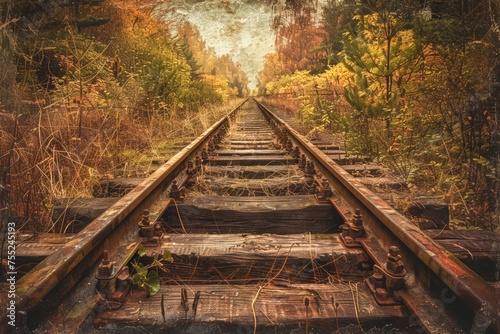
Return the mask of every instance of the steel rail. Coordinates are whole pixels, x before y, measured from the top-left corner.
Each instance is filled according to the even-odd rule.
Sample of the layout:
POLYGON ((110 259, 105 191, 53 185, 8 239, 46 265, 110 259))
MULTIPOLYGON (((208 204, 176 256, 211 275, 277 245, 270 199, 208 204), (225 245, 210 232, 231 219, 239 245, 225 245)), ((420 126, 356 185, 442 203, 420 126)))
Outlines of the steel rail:
MULTIPOLYGON (((387 238, 394 241, 394 236, 406 247, 429 269, 436 275, 462 300, 475 312, 475 322, 488 322, 493 325, 496 330, 500 332, 500 293, 464 264, 425 234, 405 217, 390 206, 338 165, 280 118, 261 103, 256 101, 260 109, 279 125, 284 128, 292 139, 301 149, 322 171, 334 189, 339 192, 354 207, 365 206, 365 218, 369 212, 377 218, 373 222, 369 219, 364 223, 373 231, 381 232, 381 223, 391 235, 387 238)), ((377 238, 381 237, 377 233, 377 238)))
MULTIPOLYGON (((182 150, 130 192, 119 200, 85 228, 70 242, 66 244, 41 262, 37 266, 16 282, 16 320, 19 324, 33 308, 47 302, 46 297, 55 290, 59 294, 65 294, 80 280, 83 273, 87 273, 94 267, 104 248, 108 249, 111 256, 118 247, 118 243, 124 242, 123 238, 137 235, 136 225, 143 210, 149 207, 166 189, 169 183, 181 172, 188 158, 198 151, 208 139, 238 111, 247 100, 246 99, 182 150)), ((0 328, 9 328, 7 314, 8 300, 3 298, 0 313, 1 318, 0 323, 0 328)))

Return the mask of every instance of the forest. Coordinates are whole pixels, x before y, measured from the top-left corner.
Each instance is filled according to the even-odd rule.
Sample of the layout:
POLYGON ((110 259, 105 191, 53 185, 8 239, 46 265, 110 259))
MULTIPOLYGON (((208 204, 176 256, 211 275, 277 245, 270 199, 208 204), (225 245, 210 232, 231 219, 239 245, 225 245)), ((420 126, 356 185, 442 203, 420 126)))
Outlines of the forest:
POLYGON ((450 220, 455 228, 478 228, 496 230, 500 229, 498 108, 500 92, 499 37, 500 3, 490 0, 324 0, 262 0, 272 8, 272 27, 276 35, 275 52, 267 55, 258 77, 259 85, 256 92, 249 92, 247 74, 227 55, 220 56, 206 46, 196 28, 188 23, 165 19, 172 10, 167 1, 143 0, 0 0, 0 216, 5 221, 15 220, 31 230, 51 230, 50 213, 54 203, 63 198, 90 197, 98 178, 108 175, 134 176, 162 152, 199 133, 222 115, 229 105, 252 93, 263 96, 265 101, 287 111, 306 134, 318 131, 341 134, 346 148, 352 153, 371 157, 400 174, 411 191, 445 199, 452 207, 450 220))
POLYGON ((170 22, 164 18, 168 9, 159 10, 157 1, 85 0, 1 0, 0 5, 0 205, 2 220, 19 222, 18 229, 24 227, 34 231, 48 231, 53 227, 50 218, 51 209, 59 199, 91 197, 98 179, 104 177, 137 176, 137 172, 146 169, 160 153, 200 133, 228 110, 227 106, 247 94, 247 77, 238 64, 206 47, 197 30, 186 22, 170 22))
POLYGON ((475 228, 499 230, 499 149, 498 114, 500 91, 500 67, 498 55, 500 51, 499 2, 483 0, 423 1, 331 0, 319 11, 315 1, 286 1, 274 3, 274 26, 277 41, 275 53, 267 55, 264 67, 259 74, 260 94, 267 95, 266 100, 279 108, 285 108, 307 132, 322 131, 342 133, 347 151, 371 157, 395 171, 403 178, 412 193, 427 194, 447 201, 451 208, 450 220, 455 228, 475 228))

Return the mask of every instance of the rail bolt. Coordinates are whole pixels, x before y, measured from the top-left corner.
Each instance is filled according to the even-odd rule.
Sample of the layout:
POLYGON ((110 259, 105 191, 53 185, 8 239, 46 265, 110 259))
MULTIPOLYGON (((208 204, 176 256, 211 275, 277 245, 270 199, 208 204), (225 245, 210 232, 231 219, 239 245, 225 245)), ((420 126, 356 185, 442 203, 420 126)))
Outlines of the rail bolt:
POLYGON ((306 176, 314 176, 312 175, 316 174, 315 167, 313 162, 310 161, 306 163, 305 172, 306 176))
POLYGON ((341 231, 343 237, 348 237, 349 235, 349 231, 350 229, 348 224, 344 223, 341 227, 342 231, 342 233, 341 231))
POLYGON ((292 157, 295 159, 300 159, 300 150, 298 146, 295 146, 294 151, 293 149, 292 157))
POLYGON ((204 161, 208 160, 209 156, 208 151, 207 153, 207 148, 204 147, 202 150, 201 155, 202 161, 204 161))
POLYGON ((185 192, 183 188, 179 188, 177 184, 177 181, 173 180, 175 181, 172 181, 172 185, 169 193, 169 197, 179 201, 183 201, 185 196, 184 195, 185 192))
POLYGON ((209 154, 213 153, 213 152, 215 149, 215 145, 213 141, 214 140, 210 140, 208 143, 208 152, 209 154))
POLYGON ((150 239, 154 236, 154 226, 155 225, 151 224, 149 217, 150 219, 149 210, 147 209, 146 208, 143 212, 142 218, 138 225, 139 225, 139 236, 145 238, 149 240, 150 239))
POLYGON ((333 194, 333 193, 330 187, 329 183, 327 179, 323 178, 322 180, 322 184, 320 188, 321 197, 324 199, 325 199, 332 196, 333 194))
POLYGON ((307 162, 306 156, 303 154, 302 154, 300 159, 299 164, 298 166, 300 170, 304 171, 306 166, 307 162))
POLYGON ((103 257, 100 264, 99 263, 98 272, 98 277, 101 279, 111 278, 113 275, 113 270, 114 262, 110 261, 109 259, 109 255, 108 250, 104 250, 103 253, 103 257))
POLYGON ((361 212, 359 208, 357 208, 356 210, 355 208, 355 213, 353 219, 353 224, 358 227, 363 226, 363 222, 361 212))
POLYGON ((286 142, 286 149, 288 153, 292 153, 293 151, 293 144, 291 140, 289 138, 286 142))
POLYGON ((103 257, 98 267, 98 271, 96 277, 98 281, 97 289, 105 298, 109 298, 116 290, 114 272, 114 261, 110 261, 109 256, 108 250, 103 250, 103 257))
POLYGON ((202 159, 198 154, 195 159, 196 172, 199 173, 202 171, 202 159))
POLYGON ((396 246, 392 246, 389 248, 389 252, 387 255, 387 261, 386 265, 387 269, 388 272, 394 275, 400 275, 404 273, 404 264, 399 253, 400 251, 398 247, 396 246))
POLYGON ((385 286, 384 277, 385 276, 380 273, 374 273, 369 279, 371 283, 375 289, 380 288, 384 288, 385 286))
POLYGON ((365 232, 363 224, 362 215, 361 217, 360 209, 355 209, 355 213, 352 219, 352 221, 349 225, 349 234, 353 239, 361 238, 365 236, 365 232))

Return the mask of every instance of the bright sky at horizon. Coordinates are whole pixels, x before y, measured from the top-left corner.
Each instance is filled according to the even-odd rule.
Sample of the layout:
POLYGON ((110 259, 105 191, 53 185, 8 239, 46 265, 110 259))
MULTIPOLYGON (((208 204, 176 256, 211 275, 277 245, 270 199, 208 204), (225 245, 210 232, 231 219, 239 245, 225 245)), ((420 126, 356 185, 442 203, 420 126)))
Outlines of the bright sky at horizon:
POLYGON ((270 7, 260 1, 244 0, 227 1, 213 0, 173 0, 172 4, 177 13, 197 27, 207 46, 214 49, 218 56, 226 54, 235 62, 240 63, 250 82, 248 87, 253 90, 257 85, 257 74, 263 68, 265 54, 274 52, 275 34, 271 27, 272 14, 270 7))

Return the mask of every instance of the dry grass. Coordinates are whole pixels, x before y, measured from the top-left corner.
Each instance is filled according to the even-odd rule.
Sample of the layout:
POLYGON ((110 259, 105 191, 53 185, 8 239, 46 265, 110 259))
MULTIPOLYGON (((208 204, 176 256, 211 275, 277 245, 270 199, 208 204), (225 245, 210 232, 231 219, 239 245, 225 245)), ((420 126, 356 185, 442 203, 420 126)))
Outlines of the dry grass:
POLYGON ((152 171, 158 161, 166 160, 182 144, 189 141, 227 113, 239 101, 235 101, 230 105, 202 108, 197 111, 173 112, 167 115, 153 111, 135 110, 115 108, 96 108, 84 110, 82 133, 81 137, 77 139, 77 111, 53 107, 18 111, 18 115, 0 110, 0 187, 2 198, 0 206, 3 215, 18 222, 20 227, 35 231, 46 231, 52 224, 50 217, 52 207, 59 199, 91 197, 93 188, 102 176, 112 177, 116 175, 137 176, 145 176, 144 170, 152 171))

